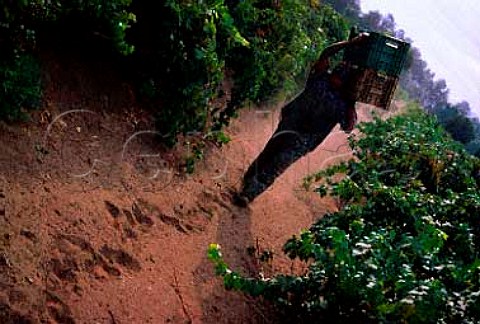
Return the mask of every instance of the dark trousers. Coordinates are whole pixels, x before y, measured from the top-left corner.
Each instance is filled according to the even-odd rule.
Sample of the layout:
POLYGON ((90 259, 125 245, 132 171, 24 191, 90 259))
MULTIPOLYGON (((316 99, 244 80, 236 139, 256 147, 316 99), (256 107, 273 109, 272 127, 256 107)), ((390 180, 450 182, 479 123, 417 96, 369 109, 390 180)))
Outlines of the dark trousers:
POLYGON ((252 201, 269 187, 274 181, 279 176, 292 164, 300 158, 315 149, 328 135, 339 121, 338 114, 334 111, 335 107, 324 107, 307 93, 303 93, 283 108, 280 122, 276 130, 267 143, 264 149, 250 166, 244 176, 241 195, 252 201))

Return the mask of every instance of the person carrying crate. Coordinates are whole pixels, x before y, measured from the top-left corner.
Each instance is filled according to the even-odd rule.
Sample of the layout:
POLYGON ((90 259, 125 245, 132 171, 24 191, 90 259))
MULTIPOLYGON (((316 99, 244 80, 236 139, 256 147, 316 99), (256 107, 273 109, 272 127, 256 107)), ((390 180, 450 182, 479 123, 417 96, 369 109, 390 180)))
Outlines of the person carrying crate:
POLYGON ((300 158, 313 150, 322 143, 338 122, 342 130, 348 133, 352 131, 355 125, 357 117, 355 109, 355 102, 346 88, 350 70, 348 63, 342 62, 330 74, 331 62, 331 57, 341 50, 362 43, 369 35, 363 33, 349 40, 336 43, 326 48, 311 68, 305 88, 297 97, 282 108, 280 121, 274 133, 263 150, 249 167, 243 178, 241 191, 233 194, 233 203, 238 206, 245 207, 268 188, 288 167, 300 158))

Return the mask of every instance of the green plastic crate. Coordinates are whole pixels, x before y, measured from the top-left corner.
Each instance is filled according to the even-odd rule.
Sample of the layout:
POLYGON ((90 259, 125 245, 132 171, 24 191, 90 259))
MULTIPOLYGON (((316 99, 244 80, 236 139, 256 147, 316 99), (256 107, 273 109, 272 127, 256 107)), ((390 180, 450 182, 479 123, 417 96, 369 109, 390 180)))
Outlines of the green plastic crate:
POLYGON ((347 90, 349 95, 353 100, 368 104, 373 105, 386 110, 390 108, 393 96, 398 84, 399 77, 395 76, 390 76, 376 71, 370 68, 357 68, 351 70, 351 76, 347 85, 347 90))
MULTIPOLYGON (((410 46, 410 44, 399 39, 375 32, 368 32, 369 35, 365 42, 356 46, 351 46, 345 49, 344 56, 344 60, 360 67, 365 68, 372 68, 378 72, 383 73, 389 76, 399 76, 405 64, 410 46)), ((354 38, 357 34, 353 28, 350 34, 350 38, 354 38)))

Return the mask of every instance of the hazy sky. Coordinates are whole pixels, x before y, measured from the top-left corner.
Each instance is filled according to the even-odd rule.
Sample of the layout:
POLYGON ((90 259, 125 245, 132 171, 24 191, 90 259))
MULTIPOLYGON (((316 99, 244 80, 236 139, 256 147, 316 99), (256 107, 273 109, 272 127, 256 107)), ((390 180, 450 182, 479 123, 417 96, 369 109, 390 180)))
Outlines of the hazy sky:
POLYGON ((422 54, 422 58, 427 62, 428 66, 436 75, 436 79, 441 78, 445 79, 450 90, 450 102, 454 103, 464 100, 468 101, 473 112, 480 118, 480 0, 361 0, 362 11, 378 10, 383 14, 392 13, 397 24, 397 29, 404 29, 407 36, 414 40, 413 46, 419 48, 422 54))

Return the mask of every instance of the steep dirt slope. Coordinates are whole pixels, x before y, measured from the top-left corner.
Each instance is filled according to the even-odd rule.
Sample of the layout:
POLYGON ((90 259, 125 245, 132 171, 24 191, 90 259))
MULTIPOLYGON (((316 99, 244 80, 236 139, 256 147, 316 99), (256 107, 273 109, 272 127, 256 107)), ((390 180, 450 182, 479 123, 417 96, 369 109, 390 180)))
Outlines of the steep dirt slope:
MULTIPOLYGON (((280 271, 303 271, 302 264, 294 264, 281 254, 284 241, 329 211, 336 209, 335 202, 302 189, 301 182, 303 176, 350 155, 345 134, 336 131, 314 152, 294 165, 246 210, 231 205, 227 192, 238 186, 243 172, 259 152, 275 128, 279 109, 245 109, 227 131, 233 140, 223 148, 209 147, 193 176, 179 172, 178 158, 185 150, 168 151, 156 144, 150 117, 136 108, 134 96, 127 85, 119 83, 116 75, 104 75, 99 79, 70 62, 48 64, 46 103, 44 109, 35 114, 31 123, 16 126, 0 125, 0 322, 13 323, 45 322, 51 323, 274 323, 266 308, 239 294, 225 291, 206 258, 208 244, 214 242, 221 244, 226 260, 235 268, 252 275, 261 270, 268 275, 280 271), (273 261, 262 264, 246 251, 251 248, 273 250, 273 261)), ((360 120, 370 119, 370 109, 360 106, 360 120)))

